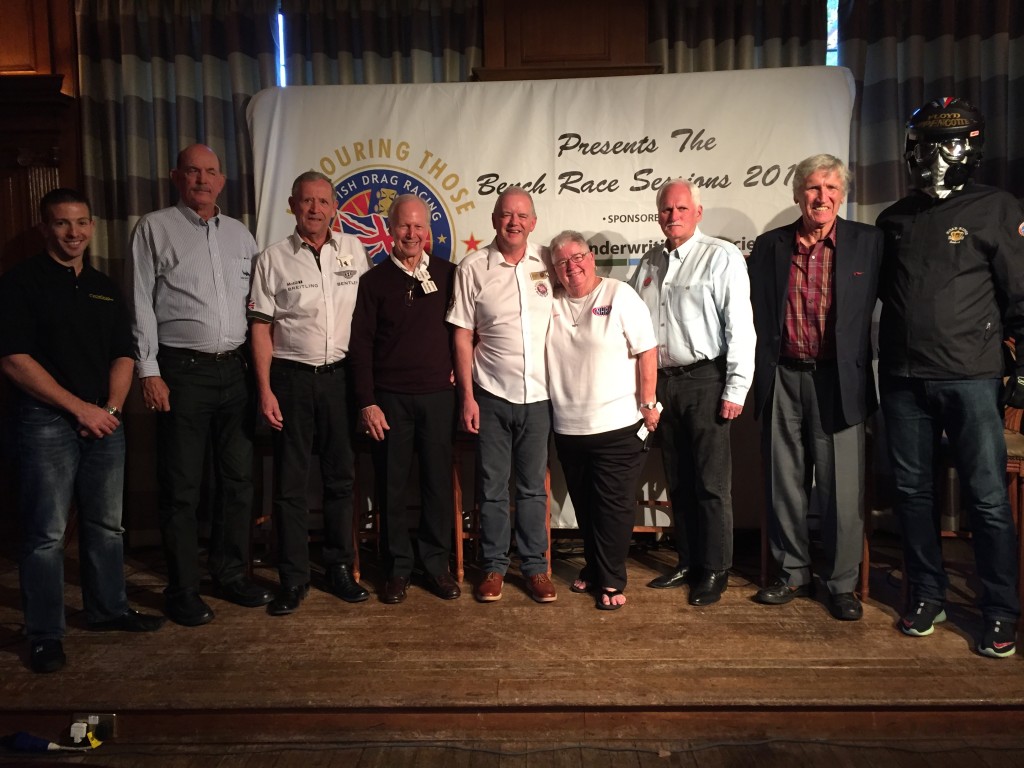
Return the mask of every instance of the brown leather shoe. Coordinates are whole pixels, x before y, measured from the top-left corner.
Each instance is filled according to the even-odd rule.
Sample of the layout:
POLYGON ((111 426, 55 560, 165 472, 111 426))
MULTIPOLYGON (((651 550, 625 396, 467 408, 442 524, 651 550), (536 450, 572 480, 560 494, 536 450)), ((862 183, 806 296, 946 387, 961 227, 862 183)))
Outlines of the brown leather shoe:
POLYGON ((475 593, 476 599, 480 602, 492 602, 500 600, 502 596, 503 578, 503 574, 496 572, 488 572, 483 580, 477 587, 475 593))
POLYGON ((397 604, 403 602, 406 597, 406 591, 410 580, 408 576, 398 576, 389 578, 386 582, 384 590, 380 597, 381 602, 389 604, 397 604))
POLYGON ((442 599, 449 600, 457 599, 461 594, 461 589, 451 574, 447 571, 435 576, 426 576, 427 585, 430 591, 442 599))
POLYGON ((540 573, 528 577, 528 586, 530 595, 536 602, 543 603, 553 602, 558 598, 553 584, 546 573, 540 573))

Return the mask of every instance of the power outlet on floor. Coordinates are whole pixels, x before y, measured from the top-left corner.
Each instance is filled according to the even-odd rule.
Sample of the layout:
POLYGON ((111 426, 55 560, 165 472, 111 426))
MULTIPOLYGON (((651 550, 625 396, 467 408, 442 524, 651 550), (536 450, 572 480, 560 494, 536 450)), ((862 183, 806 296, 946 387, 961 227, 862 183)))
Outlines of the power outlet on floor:
POLYGON ((98 741, 107 741, 117 736, 117 716, 113 713, 76 713, 72 715, 71 736, 73 743, 85 742, 87 733, 91 732, 98 741))

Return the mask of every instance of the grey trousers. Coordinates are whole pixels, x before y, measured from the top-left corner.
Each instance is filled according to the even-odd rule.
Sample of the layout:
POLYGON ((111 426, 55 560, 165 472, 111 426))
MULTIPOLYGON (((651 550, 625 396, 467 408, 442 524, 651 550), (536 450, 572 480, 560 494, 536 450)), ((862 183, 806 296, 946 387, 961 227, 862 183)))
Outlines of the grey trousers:
POLYGON ((834 370, 794 371, 778 366, 771 406, 765 410, 762 432, 768 510, 769 540, 778 575, 791 587, 809 583, 812 577, 808 517, 812 507, 821 515, 821 532, 826 561, 825 581, 831 594, 853 592, 857 584, 862 553, 864 516, 865 429, 863 423, 846 427, 828 435, 822 427, 821 410, 833 407, 839 395, 834 370))

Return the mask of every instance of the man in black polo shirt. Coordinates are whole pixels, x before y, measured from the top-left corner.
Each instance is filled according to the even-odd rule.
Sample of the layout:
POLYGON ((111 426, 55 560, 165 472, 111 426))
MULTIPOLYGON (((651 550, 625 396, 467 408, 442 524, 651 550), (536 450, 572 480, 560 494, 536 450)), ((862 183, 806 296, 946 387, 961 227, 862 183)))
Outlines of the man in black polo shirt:
POLYGON ((84 262, 85 254, 94 228, 88 201, 74 190, 56 189, 42 198, 40 208, 46 252, 23 262, 0 279, 0 368, 21 392, 18 407, 18 447, 22 538, 20 581, 32 670, 53 673, 66 663, 61 640, 65 632, 63 542, 71 501, 75 502, 79 517, 79 551, 84 608, 90 630, 156 631, 165 620, 142 614, 128 607, 123 569, 122 506, 125 445, 120 410, 131 386, 133 345, 128 317, 113 281, 84 262))

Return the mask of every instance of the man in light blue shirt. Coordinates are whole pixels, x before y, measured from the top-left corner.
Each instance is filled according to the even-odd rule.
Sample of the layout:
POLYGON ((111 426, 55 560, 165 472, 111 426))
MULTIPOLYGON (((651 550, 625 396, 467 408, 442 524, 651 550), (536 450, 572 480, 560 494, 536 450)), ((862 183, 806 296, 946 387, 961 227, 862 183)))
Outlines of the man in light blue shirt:
POLYGON ((689 603, 700 606, 716 603, 727 587, 733 552, 732 475, 730 424, 739 416, 753 377, 755 337, 747 272, 743 256, 733 243, 704 235, 698 227, 703 211, 698 187, 687 181, 675 179, 661 188, 657 196, 658 218, 667 242, 650 250, 641 260, 630 281, 650 309, 658 339, 659 370, 657 392, 664 409, 660 424, 664 468, 674 517, 678 564, 676 570, 649 583, 652 588, 675 588, 691 582, 689 603))
POLYGON ((219 489, 219 506, 213 513, 208 563, 217 596, 248 608, 267 604, 272 595, 246 579, 252 502, 252 430, 254 413, 245 346, 247 325, 246 310, 252 263, 259 249, 246 226, 222 214, 215 202, 225 183, 218 158, 211 148, 196 144, 183 149, 171 177, 181 196, 177 205, 148 214, 140 220, 131 237, 131 278, 137 363, 146 407, 158 415, 159 519, 168 568, 168 585, 165 591, 167 616, 181 625, 196 626, 213 620, 213 612, 199 595, 198 534, 197 512, 206 448, 211 439, 219 489))

